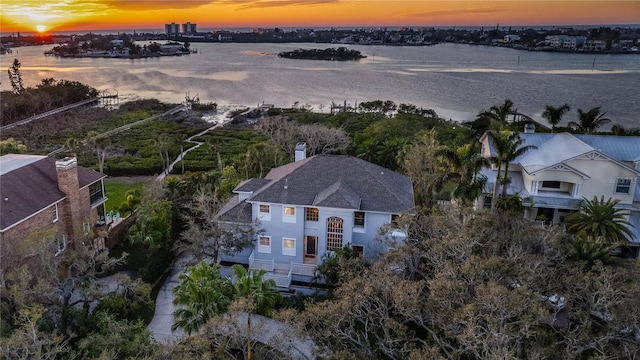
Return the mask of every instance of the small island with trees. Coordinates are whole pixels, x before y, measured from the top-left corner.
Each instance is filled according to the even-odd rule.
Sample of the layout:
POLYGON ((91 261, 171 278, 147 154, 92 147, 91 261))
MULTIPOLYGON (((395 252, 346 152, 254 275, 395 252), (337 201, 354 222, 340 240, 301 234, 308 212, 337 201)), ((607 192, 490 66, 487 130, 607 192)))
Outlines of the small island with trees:
POLYGON ((358 60, 366 57, 356 50, 350 50, 344 47, 338 47, 340 48, 314 49, 300 49, 288 52, 279 52, 278 57, 293 59, 327 60, 336 61, 341 61, 358 60))

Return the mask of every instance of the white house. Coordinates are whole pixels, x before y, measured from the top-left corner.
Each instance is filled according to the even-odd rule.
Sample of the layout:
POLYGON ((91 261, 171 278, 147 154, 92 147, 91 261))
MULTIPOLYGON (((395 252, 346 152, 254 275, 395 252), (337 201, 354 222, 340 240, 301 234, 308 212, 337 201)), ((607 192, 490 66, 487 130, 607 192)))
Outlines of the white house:
MULTIPOLYGON (((623 209, 633 227, 634 238, 630 239, 632 250, 636 256, 640 245, 640 136, 585 135, 565 133, 520 133, 520 137, 524 140, 522 146, 531 145, 535 147, 509 164, 509 175, 511 182, 507 188, 507 194, 519 194, 522 198, 531 200, 532 205, 524 214, 529 218, 543 220, 550 224, 562 223, 567 214, 576 210, 577 204, 584 198, 591 199, 595 196, 620 200, 617 207, 623 209)), ((487 177, 484 199, 485 207, 491 202, 492 190, 496 180, 497 169, 494 167, 482 169, 482 174, 487 177)), ((485 133, 481 138, 483 158, 495 155, 491 134, 485 133)))
MULTIPOLYGON (((248 264, 250 269, 261 269, 269 271, 265 277, 274 279, 279 287, 289 287, 292 280, 310 283, 324 254, 349 244, 354 251, 369 259, 375 259, 380 253, 388 250, 381 242, 375 240, 382 225, 393 223, 398 215, 411 210, 415 206, 411 179, 398 173, 354 157, 339 155, 317 155, 306 158, 306 145, 298 144, 296 148, 296 161, 273 169, 263 178, 250 179, 239 184, 234 190, 235 195, 218 215, 221 221, 248 224, 258 218, 262 232, 256 237, 254 249, 233 257, 223 257, 223 260, 248 264)), ((404 233, 397 231, 392 234, 404 239, 404 233)))

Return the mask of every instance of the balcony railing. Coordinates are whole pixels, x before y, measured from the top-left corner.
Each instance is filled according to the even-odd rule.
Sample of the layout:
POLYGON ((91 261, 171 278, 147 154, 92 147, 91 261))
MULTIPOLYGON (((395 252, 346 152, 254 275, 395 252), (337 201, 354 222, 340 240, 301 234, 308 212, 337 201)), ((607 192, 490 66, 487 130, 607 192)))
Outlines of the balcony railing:
POLYGON ((291 263, 285 263, 275 262, 272 258, 271 260, 255 259, 254 253, 253 251, 249 257, 249 269, 254 270, 264 270, 268 272, 264 276, 265 279, 273 279, 278 287, 288 288, 290 285, 292 275, 299 275, 312 277, 316 275, 317 266, 308 264, 289 262, 291 263))
POLYGON ((316 275, 317 266, 315 265, 306 264, 298 263, 293 263, 292 261, 291 265, 291 269, 293 274, 299 275, 310 276, 312 277, 316 275))
POLYGON ((274 270, 274 263, 273 259, 269 260, 255 259, 253 250, 249 258, 249 269, 264 270, 268 272, 273 272, 274 270))

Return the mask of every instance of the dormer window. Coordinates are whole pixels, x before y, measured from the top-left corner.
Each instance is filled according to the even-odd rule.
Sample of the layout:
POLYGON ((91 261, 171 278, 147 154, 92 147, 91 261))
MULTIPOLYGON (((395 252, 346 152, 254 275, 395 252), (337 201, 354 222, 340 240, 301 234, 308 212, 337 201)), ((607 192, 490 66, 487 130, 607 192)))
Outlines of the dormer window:
POLYGON ((630 193, 631 183, 631 179, 622 179, 618 178, 616 184, 615 193, 624 194, 628 194, 630 193))

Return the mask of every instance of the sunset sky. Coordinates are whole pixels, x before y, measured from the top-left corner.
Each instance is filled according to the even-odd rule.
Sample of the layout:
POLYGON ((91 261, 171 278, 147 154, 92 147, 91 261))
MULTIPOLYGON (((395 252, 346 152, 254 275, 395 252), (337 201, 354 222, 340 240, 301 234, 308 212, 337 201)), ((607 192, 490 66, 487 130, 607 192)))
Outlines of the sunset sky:
POLYGON ((14 0, 1 0, 0 5, 0 30, 4 33, 18 31, 25 32, 118 30, 155 29, 163 32, 165 23, 196 23, 199 29, 217 29, 267 27, 304 27, 399 26, 499 26, 640 24, 640 0, 616 1, 611 0, 597 1, 553 1, 547 0, 525 1, 488 1, 374 0, 170 0, 60 0, 56 1, 14 0))

